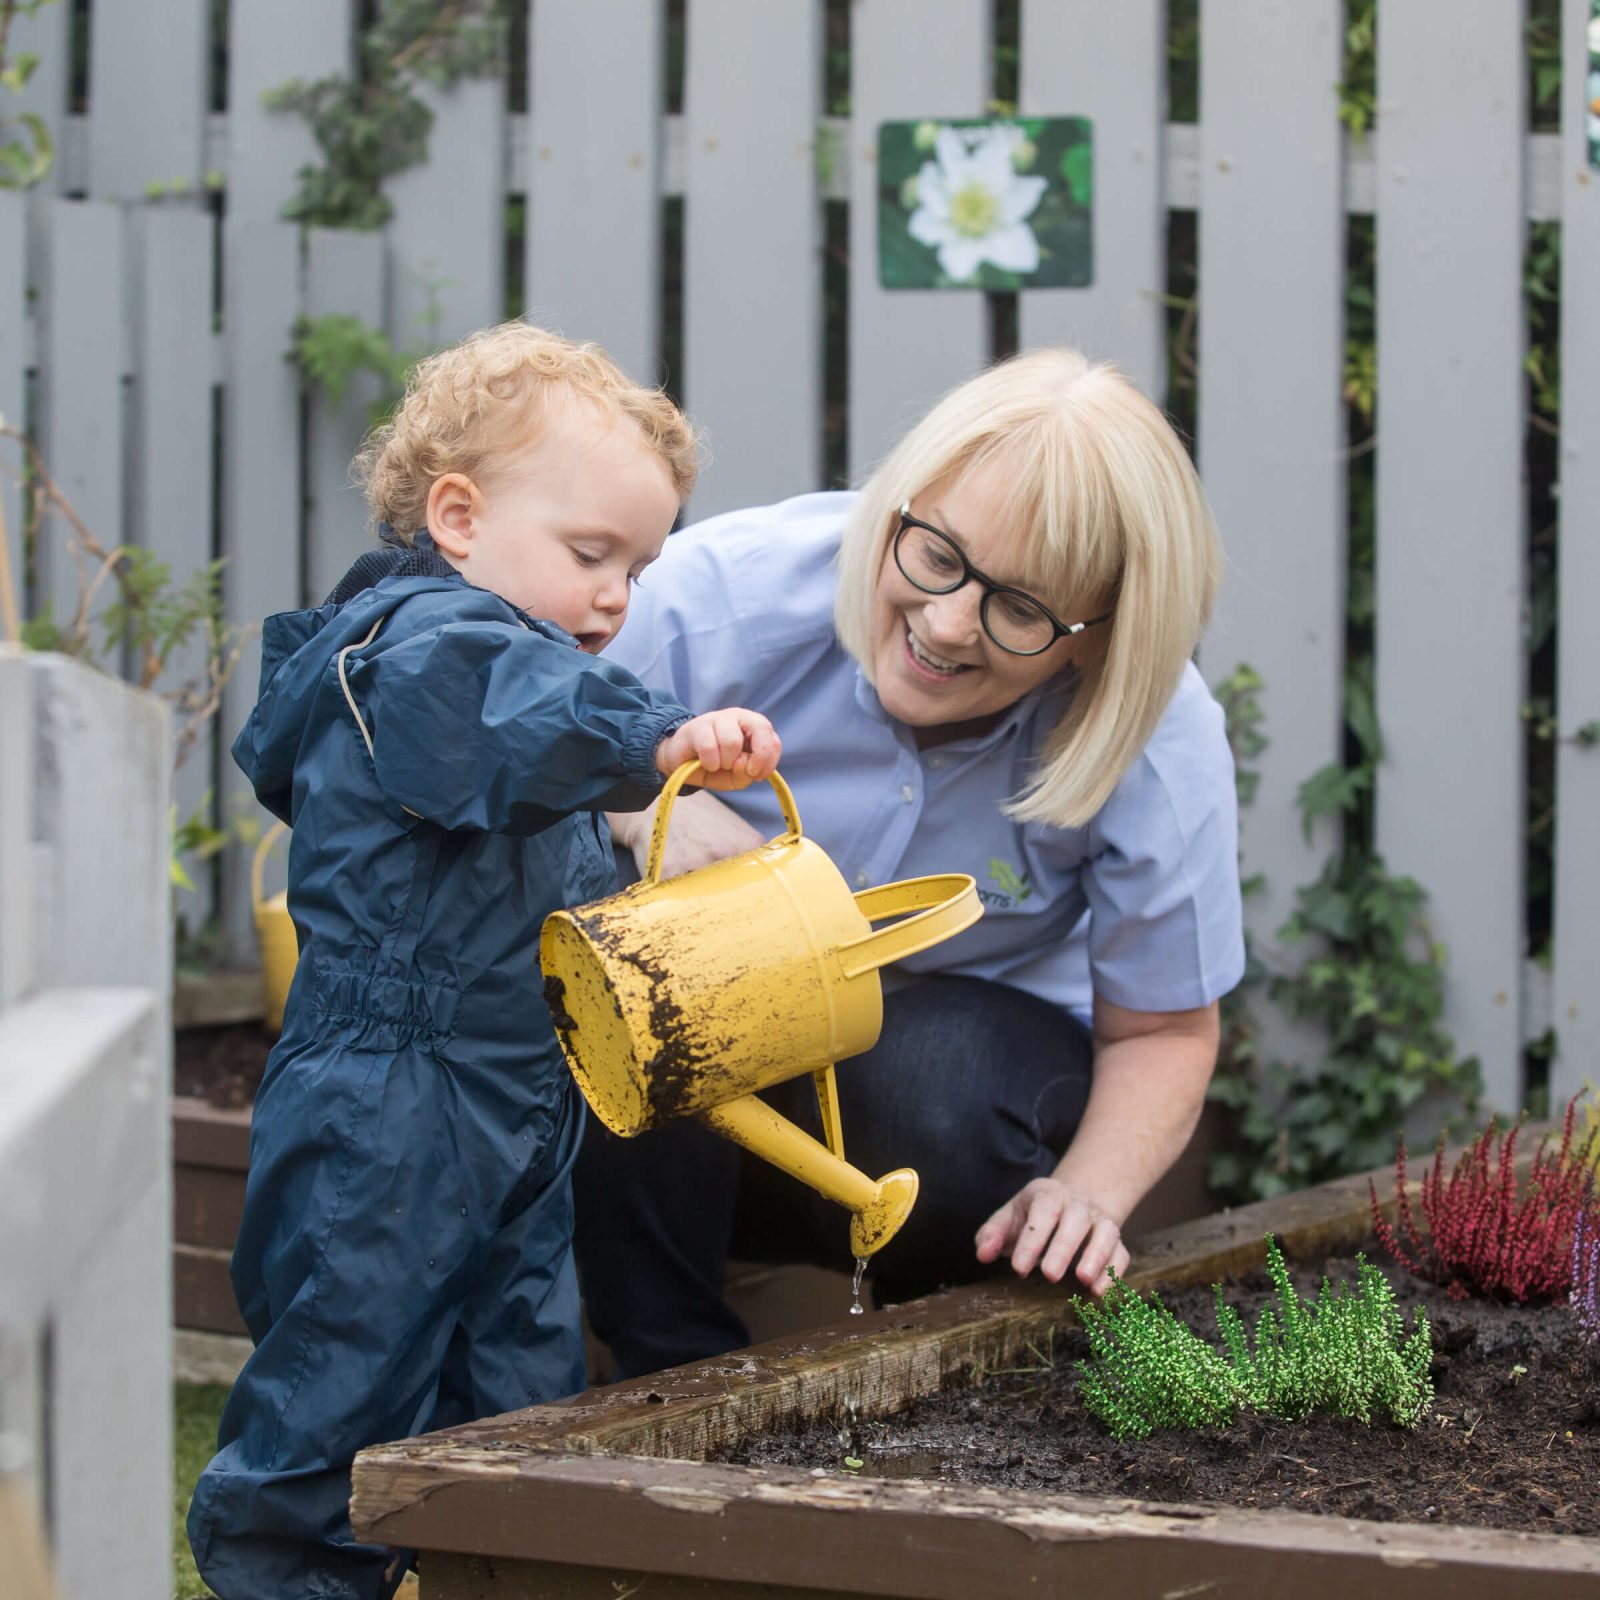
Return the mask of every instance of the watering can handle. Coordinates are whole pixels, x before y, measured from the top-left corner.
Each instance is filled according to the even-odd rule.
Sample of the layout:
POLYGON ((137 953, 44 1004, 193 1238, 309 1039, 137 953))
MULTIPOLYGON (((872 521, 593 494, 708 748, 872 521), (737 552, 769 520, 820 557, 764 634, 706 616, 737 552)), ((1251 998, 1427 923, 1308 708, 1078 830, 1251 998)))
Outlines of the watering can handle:
POLYGON ((259 910, 263 902, 263 872, 265 857, 277 840, 288 831, 287 825, 281 821, 277 821, 264 833, 255 850, 251 868, 252 905, 259 910))
POLYGON ((983 915, 974 878, 966 874, 945 874, 914 878, 861 891, 854 896, 858 908, 869 921, 910 912, 903 920, 836 947, 842 975, 848 979, 917 953, 971 926, 983 915))
MULTIPOLYGON (((659 798, 643 882, 652 885, 658 882, 669 819, 673 805, 685 781, 700 770, 700 761, 692 760, 678 767, 666 782, 659 798)), ((775 771, 768 775, 768 781, 777 792, 789 836, 800 838, 803 832, 799 815, 792 793, 785 781, 775 771)))

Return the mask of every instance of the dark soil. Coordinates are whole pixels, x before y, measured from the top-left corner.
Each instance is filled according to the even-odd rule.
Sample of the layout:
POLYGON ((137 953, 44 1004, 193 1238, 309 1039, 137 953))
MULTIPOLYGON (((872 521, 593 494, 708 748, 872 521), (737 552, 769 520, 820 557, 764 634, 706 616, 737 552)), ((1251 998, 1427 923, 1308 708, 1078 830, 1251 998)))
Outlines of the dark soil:
POLYGON ((180 1097, 197 1098, 222 1111, 251 1107, 274 1039, 255 1022, 232 1025, 178 1029, 175 1033, 174 1068, 174 1094, 180 1097))
MULTIPOLYGON (((1600 1535, 1600 1346, 1579 1342, 1566 1307, 1524 1308, 1450 1299, 1368 1249, 1368 1257, 1386 1266, 1406 1314, 1423 1302, 1433 1327, 1435 1403, 1415 1430, 1320 1417, 1297 1424, 1244 1415, 1228 1428, 1157 1432, 1145 1441, 1116 1442, 1078 1400, 1076 1362, 1089 1352, 1078 1329, 1058 1331, 1051 1349, 973 1388, 947 1391, 885 1421, 825 1424, 743 1440, 721 1459, 745 1464, 843 1468, 845 1456, 861 1461, 859 1474, 1188 1503, 1214 1502, 1372 1520, 1448 1523, 1554 1533, 1600 1535)), ((1163 1295, 1171 1310, 1216 1343, 1213 1296, 1206 1288, 1163 1295)), ((1231 1304, 1251 1314, 1268 1297, 1262 1276, 1225 1288, 1231 1304)), ((1354 1257, 1327 1261, 1329 1278, 1356 1280, 1354 1257)), ((1296 1270, 1303 1293, 1316 1285, 1296 1270)))

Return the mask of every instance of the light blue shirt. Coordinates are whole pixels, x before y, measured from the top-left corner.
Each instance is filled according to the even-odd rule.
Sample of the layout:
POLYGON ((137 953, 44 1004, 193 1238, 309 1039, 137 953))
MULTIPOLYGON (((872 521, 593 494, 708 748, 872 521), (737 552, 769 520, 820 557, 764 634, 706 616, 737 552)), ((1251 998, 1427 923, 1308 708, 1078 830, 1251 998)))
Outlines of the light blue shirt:
MULTIPOLYGON (((1209 1005, 1239 982, 1243 964, 1234 774, 1222 713, 1191 663, 1146 748, 1090 823, 1073 829, 1012 821, 1000 807, 1023 788, 1070 691, 1059 680, 1019 701, 987 734, 919 750, 909 728, 891 719, 834 630, 835 561, 852 494, 828 492, 712 518, 670 537, 661 558, 645 572, 610 657, 697 712, 740 704, 767 714, 783 739, 782 773, 793 790, 805 830, 826 850, 854 889, 926 874, 965 872, 977 879, 986 914, 972 929, 900 965, 914 972, 941 972, 1001 981, 1085 1015, 1094 992, 1131 1010, 1170 1011, 1209 1005)), ((720 798, 767 836, 784 831, 775 793, 764 783, 720 798)))

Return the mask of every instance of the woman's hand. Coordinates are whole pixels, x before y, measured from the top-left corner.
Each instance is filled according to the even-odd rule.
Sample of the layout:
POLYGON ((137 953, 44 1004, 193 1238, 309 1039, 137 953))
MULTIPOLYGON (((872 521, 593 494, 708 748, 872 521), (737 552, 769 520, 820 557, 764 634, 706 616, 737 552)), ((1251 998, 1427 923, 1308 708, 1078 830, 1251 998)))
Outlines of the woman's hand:
POLYGON ((1007 1254, 1017 1275, 1026 1276, 1037 1266, 1043 1277, 1059 1283, 1077 1256, 1076 1279, 1097 1296, 1103 1296, 1110 1284, 1107 1267, 1123 1276, 1131 1258, 1121 1239, 1121 1223, 1098 1207, 1090 1197, 1076 1193, 1055 1176, 1033 1179, 1020 1193, 994 1213, 978 1230, 975 1241, 978 1259, 987 1264, 1007 1254))
POLYGON ((782 745, 769 720, 759 713, 735 707, 705 713, 691 719, 661 741, 656 750, 655 765, 662 776, 668 776, 686 762, 698 759, 702 767, 694 782, 701 788, 728 790, 740 789, 768 775, 777 765, 782 745))
MULTIPOLYGON (((661 875, 668 878, 754 849, 766 842, 765 837, 713 794, 699 792, 680 796, 673 810, 664 848, 661 875)), ((641 877, 645 873, 658 802, 642 812, 613 814, 608 817, 615 840, 633 853, 641 877)))
POLYGON ((1179 1157, 1193 1132, 1216 1058, 1220 1033, 1218 1005, 1171 1013, 1142 1012, 1121 1007, 1096 994, 1094 1005, 1095 1060, 1088 1104, 1079 1128, 1052 1176, 1035 1179, 983 1224, 975 1239, 978 1259, 987 1264, 1008 1253, 1017 1274, 1025 1276, 1037 1266, 1046 1279, 1060 1281, 1077 1255, 1076 1278, 1099 1297, 1109 1288, 1108 1267, 1123 1275, 1130 1259, 1121 1237, 1121 1227, 1138 1202, 1179 1157))

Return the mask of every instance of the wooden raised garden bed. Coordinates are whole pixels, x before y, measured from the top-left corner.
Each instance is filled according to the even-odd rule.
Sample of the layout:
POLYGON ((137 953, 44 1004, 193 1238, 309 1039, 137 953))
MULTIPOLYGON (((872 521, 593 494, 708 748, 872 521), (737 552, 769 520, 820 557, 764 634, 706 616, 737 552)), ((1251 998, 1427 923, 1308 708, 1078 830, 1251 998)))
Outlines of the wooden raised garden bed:
POLYGON ((172 1102, 174 1181, 174 1324, 179 1328, 234 1335, 246 1333, 234 1297, 228 1268, 242 1212, 248 1164, 252 1098, 271 1042, 254 1021, 243 1020, 220 1025, 179 1029, 175 1052, 175 1092, 172 1102))
MULTIPOLYGON (((1294 1591, 1298 1600, 1358 1597, 1563 1600, 1600 1593, 1600 1539, 1388 1522, 888 1479, 832 1470, 720 1465, 706 1460, 742 1437, 818 1419, 869 1420, 1027 1357, 1064 1318, 1061 1291, 1016 1282, 958 1290, 827 1329, 442 1433, 366 1451, 356 1460, 352 1514, 358 1536, 420 1551, 423 1600, 643 1595, 648 1600, 752 1600, 755 1595, 888 1595, 948 1600, 991 1595, 1241 1596, 1294 1591)), ((1130 1282, 1139 1287, 1208 1283, 1258 1267, 1268 1229, 1292 1257, 1313 1260, 1357 1247, 1371 1224, 1364 1176, 1178 1226, 1144 1240, 1130 1282)))

